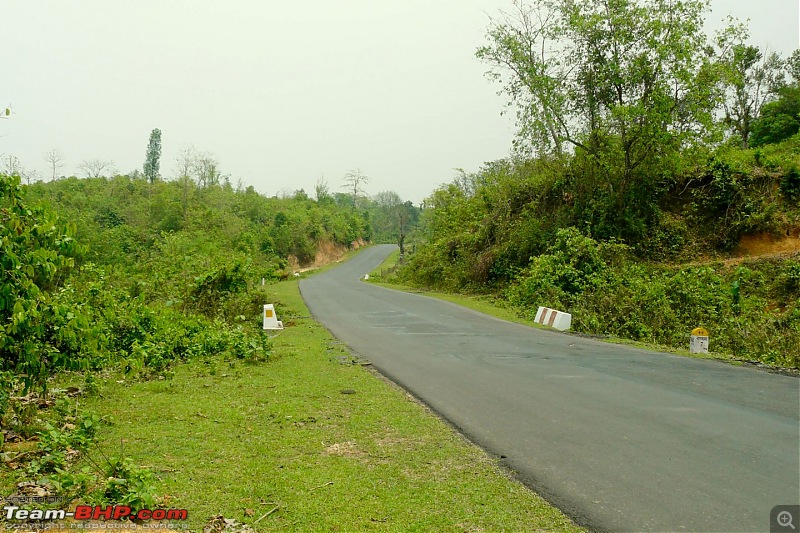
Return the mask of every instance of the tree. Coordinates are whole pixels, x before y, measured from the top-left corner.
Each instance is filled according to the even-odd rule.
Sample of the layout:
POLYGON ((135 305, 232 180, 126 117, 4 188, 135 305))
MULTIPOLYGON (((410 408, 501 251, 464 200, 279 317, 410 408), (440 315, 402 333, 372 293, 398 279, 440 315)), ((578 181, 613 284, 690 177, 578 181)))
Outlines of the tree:
POLYGON ((789 74, 793 77, 796 84, 800 81, 800 49, 796 49, 789 57, 786 61, 786 67, 789 74))
POLYGON ((776 100, 764 104, 760 112, 760 116, 752 124, 752 136, 749 144, 754 147, 780 142, 800 132, 800 49, 797 49, 785 62, 785 67, 787 72, 795 81, 778 89, 776 100))
POLYGON ((352 195, 353 209, 356 209, 358 197, 366 193, 362 187, 369 182, 369 178, 359 169, 355 169, 347 172, 344 178, 342 187, 348 190, 352 195))
POLYGON ((26 170, 17 156, 13 154, 9 154, 3 158, 3 173, 9 176, 18 176, 29 185, 33 181, 37 181, 41 178, 36 170, 26 170))
POLYGON ((314 187, 315 191, 315 197, 317 202, 323 202, 331 198, 330 188, 327 181, 324 176, 319 178, 316 182, 314 187))
POLYGON ((742 148, 748 148, 753 122, 759 117, 763 105, 776 95, 779 89, 784 85, 783 62, 777 53, 766 54, 756 47, 745 43, 748 37, 747 28, 742 25, 733 25, 732 20, 727 29, 718 33, 716 39, 720 52, 719 65, 723 90, 722 105, 725 116, 723 121, 726 127, 740 139, 742 148))
POLYGON ((57 171, 63 167, 65 158, 62 152, 56 148, 45 153, 45 159, 52 171, 51 180, 54 181, 57 177, 57 171))
POLYGON ((642 231, 642 222, 654 217, 658 186, 655 179, 664 173, 663 165, 687 146, 712 131, 716 78, 702 26, 706 3, 702 0, 598 0, 586 3, 569 0, 534 0, 529 4, 516 0, 514 14, 503 13, 500 18, 492 21, 488 31, 488 44, 479 48, 475 54, 491 66, 488 75, 504 84, 502 90, 516 107, 518 132, 515 144, 519 152, 560 153, 572 148, 581 167, 576 173, 582 183, 586 216, 610 219, 596 222, 609 228, 622 228, 633 239, 642 231), (603 209, 597 210, 597 202, 603 202, 603 209))
POLYGON ((192 167, 192 170, 199 185, 204 188, 213 186, 219 184, 221 176, 219 169, 219 161, 210 153, 206 152, 202 152, 195 155, 192 167))
POLYGON ((376 196, 376 201, 381 210, 383 215, 394 229, 394 233, 400 250, 401 258, 404 254, 404 244, 411 224, 415 218, 416 214, 416 209, 413 204, 409 201, 404 202, 398 193, 394 191, 383 191, 376 196))
POLYGON ((193 146, 189 145, 180 150, 179 154, 176 158, 177 171, 177 179, 180 180, 183 178, 191 178, 193 163, 196 155, 196 151, 193 146))
POLYGON ((3 174, 10 176, 18 176, 23 177, 25 172, 22 166, 21 162, 17 156, 13 154, 9 154, 4 157, 2 161, 3 165, 3 174))
POLYGON ((517 13, 492 22, 488 34, 490 44, 479 48, 475 54, 495 68, 489 73, 492 78, 506 82, 503 90, 518 107, 519 142, 531 144, 533 148, 560 151, 565 143, 598 157, 602 148, 593 136, 613 134, 621 141, 626 172, 633 170, 657 150, 664 140, 683 137, 708 124, 713 104, 712 94, 704 89, 706 70, 704 53, 706 41, 702 29, 704 2, 696 0, 675 3, 670 0, 600 0, 592 2, 575 2, 571 0, 534 0, 532 8, 520 1, 515 2, 517 13))
POLYGON ((777 143, 796 135, 800 130, 800 87, 796 85, 779 89, 779 98, 773 102, 769 102, 763 106, 760 117, 752 123, 751 147, 758 147, 767 144, 777 143))
POLYGON ((145 177, 150 183, 154 183, 159 178, 159 174, 161 151, 161 130, 157 128, 151 131, 150 137, 146 153, 146 159, 143 168, 143 172, 145 177))
POLYGON ((85 160, 79 165, 79 169, 89 178, 98 178, 107 175, 112 175, 116 173, 113 161, 107 160, 94 159, 92 160, 85 160))

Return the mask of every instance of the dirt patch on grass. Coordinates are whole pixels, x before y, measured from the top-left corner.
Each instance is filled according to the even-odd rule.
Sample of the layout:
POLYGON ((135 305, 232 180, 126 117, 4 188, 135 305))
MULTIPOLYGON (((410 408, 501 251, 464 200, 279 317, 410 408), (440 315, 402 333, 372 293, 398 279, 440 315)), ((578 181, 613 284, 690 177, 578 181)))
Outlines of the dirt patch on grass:
POLYGON ((759 256, 795 252, 800 251, 800 228, 788 231, 788 235, 777 237, 773 235, 764 233, 753 235, 743 235, 740 241, 734 252, 738 256, 759 256))
POLYGON ((416 446, 420 443, 412 439, 400 437, 387 436, 383 438, 375 440, 376 446, 383 449, 384 448, 400 447, 407 448, 416 446))
POLYGON ((361 458, 367 455, 364 451, 362 451, 354 441, 347 441, 340 443, 335 443, 325 448, 322 454, 329 456, 334 456, 354 458, 361 458))

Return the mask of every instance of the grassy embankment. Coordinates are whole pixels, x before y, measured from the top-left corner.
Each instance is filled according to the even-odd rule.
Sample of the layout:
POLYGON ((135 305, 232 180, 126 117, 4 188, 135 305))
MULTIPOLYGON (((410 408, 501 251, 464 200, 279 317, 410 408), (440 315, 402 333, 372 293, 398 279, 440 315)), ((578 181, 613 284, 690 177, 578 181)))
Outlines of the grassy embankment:
POLYGON ((568 518, 517 482, 480 449, 464 440, 440 419, 357 360, 320 325, 311 318, 299 294, 296 279, 270 287, 287 329, 274 338, 272 354, 268 363, 251 365, 211 358, 177 366, 173 379, 110 386, 90 407, 114 421, 100 433, 100 448, 110 455, 121 447, 140 464, 149 465, 159 478, 158 488, 164 506, 189 509, 191 529, 198 530, 209 517, 221 514, 252 526, 258 531, 364 531, 482 531, 579 530, 568 518))

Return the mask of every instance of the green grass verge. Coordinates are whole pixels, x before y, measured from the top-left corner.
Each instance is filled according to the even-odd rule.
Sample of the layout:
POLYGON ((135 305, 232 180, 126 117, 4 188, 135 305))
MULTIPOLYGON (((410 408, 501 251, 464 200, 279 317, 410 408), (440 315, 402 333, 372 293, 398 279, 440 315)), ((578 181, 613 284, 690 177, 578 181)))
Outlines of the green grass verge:
POLYGON ((171 380, 116 384, 85 406, 111 418, 113 423, 102 430, 99 447, 108 456, 122 449, 139 464, 150 466, 159 477, 158 488, 165 507, 189 509, 191 530, 199 530, 209 517, 220 514, 252 525, 258 531, 581 531, 566 516, 510 477, 499 464, 398 388, 355 361, 348 350, 310 317, 299 293, 296 279, 270 286, 279 315, 288 327, 273 340, 273 354, 270 362, 252 365, 215 358, 179 365, 171 380))
POLYGON ((395 268, 399 260, 400 254, 399 248, 396 248, 383 260, 384 261, 368 274, 373 281, 382 279, 387 272, 395 268))

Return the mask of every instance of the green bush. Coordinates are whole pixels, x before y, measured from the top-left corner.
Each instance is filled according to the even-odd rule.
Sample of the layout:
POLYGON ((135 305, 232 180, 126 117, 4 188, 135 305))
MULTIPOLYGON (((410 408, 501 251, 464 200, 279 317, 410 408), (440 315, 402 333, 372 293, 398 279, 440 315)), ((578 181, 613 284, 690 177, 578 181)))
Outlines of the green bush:
POLYGON ((516 284, 509 289, 508 294, 512 303, 522 306, 531 306, 564 307, 571 304, 575 295, 588 291, 592 291, 608 283, 613 275, 612 265, 621 262, 627 252, 627 246, 613 243, 600 243, 583 235, 575 228, 557 230, 555 241, 547 250, 546 254, 531 258, 530 266, 518 275, 516 284))
POLYGON ((88 356, 96 344, 92 330, 85 314, 64 283, 75 264, 75 258, 84 250, 73 240, 74 228, 44 204, 27 204, 18 178, 0 175, 0 248, 0 357, 1 370, 12 370, 23 377, 26 390, 36 387, 44 388, 50 375, 58 369, 78 369, 84 367, 88 356))
POLYGON ((800 204, 800 172, 797 167, 793 166, 782 176, 780 183, 780 188, 781 192, 788 202, 796 204, 800 204))

